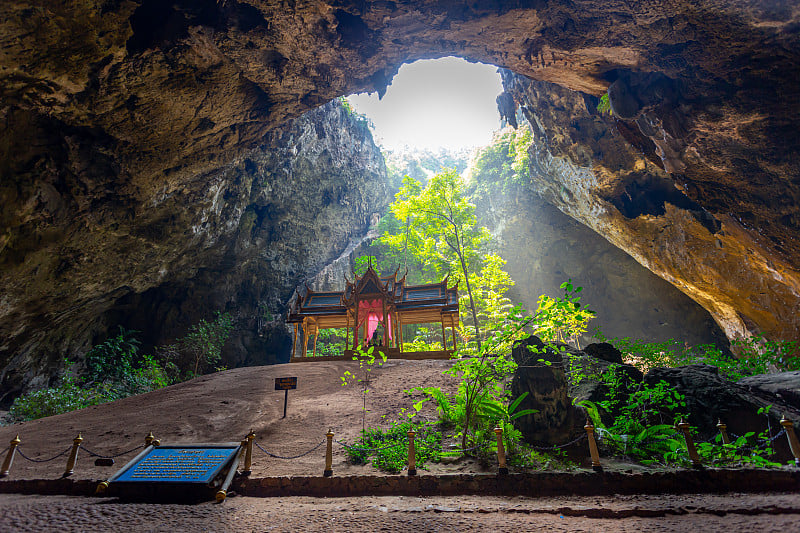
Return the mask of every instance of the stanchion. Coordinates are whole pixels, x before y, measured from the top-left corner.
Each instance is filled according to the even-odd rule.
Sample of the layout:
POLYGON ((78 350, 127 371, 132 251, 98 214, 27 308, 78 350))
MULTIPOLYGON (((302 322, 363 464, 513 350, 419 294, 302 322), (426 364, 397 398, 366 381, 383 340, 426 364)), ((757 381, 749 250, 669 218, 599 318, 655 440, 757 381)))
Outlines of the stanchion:
POLYGON ((329 477, 333 475, 332 466, 332 445, 334 434, 330 428, 326 435, 327 439, 327 443, 325 459, 325 468, 323 473, 324 477, 329 477))
POLYGON ((416 469, 415 446, 415 431, 411 430, 407 431, 408 441, 408 476, 415 476, 417 473, 416 469))
POLYGON ((244 476, 249 476, 251 473, 252 456, 253 448, 253 443, 256 436, 253 430, 251 429, 250 433, 246 436, 246 440, 242 442, 246 448, 243 471, 240 473, 244 476))
POLYGON ((6 477, 9 473, 9 471, 12 465, 15 454, 17 448, 21 442, 18 433, 15 438, 10 441, 10 445, 6 456, 0 471, 0 478, 6 477))
POLYGON ((77 437, 73 441, 73 446, 70 454, 68 458, 67 465, 62 477, 68 477, 74 473, 74 469, 77 459, 78 451, 83 440, 80 432, 77 437))
POLYGON ((498 425, 493 429, 496 435, 497 445, 498 467, 498 474, 504 475, 509 473, 506 462, 506 457, 503 442, 502 436, 503 432, 502 428, 498 425))
POLYGON ((590 419, 587 418, 584 428, 586 430, 592 466, 592 469, 596 472, 601 472, 604 471, 600 462, 599 453, 594 434, 595 429, 590 419))
POLYGON ((245 445, 245 441, 242 441, 242 446, 239 451, 236 458, 233 460, 225 478, 220 488, 215 495, 215 499, 217 503, 221 503, 227 498, 228 490, 232 482, 237 470, 237 466, 242 457, 242 453, 244 452, 245 445))
POLYGON ((720 433, 723 444, 730 444, 731 441, 727 432, 727 425, 723 423, 719 418, 716 427, 717 427, 720 433))
POLYGON ((160 444, 160 440, 156 439, 153 435, 152 431, 151 430, 145 438, 145 444, 148 446, 159 446, 160 444))
POLYGON ((800 443, 794 430, 793 422, 787 419, 785 415, 783 415, 780 424, 782 425, 786 432, 789 443, 790 449, 795 459, 795 464, 800 467, 800 443))
POLYGON ((676 427, 683 433, 685 439, 687 451, 690 459, 692 463, 692 467, 696 469, 702 469, 703 465, 695 447, 690 431, 690 424, 683 419, 682 418, 676 427))

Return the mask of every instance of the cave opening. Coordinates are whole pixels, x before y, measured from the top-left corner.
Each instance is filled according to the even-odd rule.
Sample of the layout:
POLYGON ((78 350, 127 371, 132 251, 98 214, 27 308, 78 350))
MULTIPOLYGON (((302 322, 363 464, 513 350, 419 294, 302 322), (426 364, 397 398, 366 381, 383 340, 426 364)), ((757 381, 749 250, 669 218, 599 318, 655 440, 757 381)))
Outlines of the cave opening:
POLYGON ((496 99, 503 91, 500 75, 495 66, 482 63, 469 62, 461 58, 449 56, 444 58, 416 61, 402 65, 384 94, 364 93, 350 95, 346 99, 356 112, 364 115, 371 121, 378 144, 388 150, 418 149, 423 150, 448 150, 453 151, 470 150, 489 144, 493 135, 502 123, 497 108, 496 99))

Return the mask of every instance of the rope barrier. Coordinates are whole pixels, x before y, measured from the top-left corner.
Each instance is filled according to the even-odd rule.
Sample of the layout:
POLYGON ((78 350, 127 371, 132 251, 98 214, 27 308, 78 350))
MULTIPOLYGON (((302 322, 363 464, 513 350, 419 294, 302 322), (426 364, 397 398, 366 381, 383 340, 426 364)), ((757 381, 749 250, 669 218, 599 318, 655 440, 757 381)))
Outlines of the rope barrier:
POLYGON ((557 445, 549 446, 542 447, 532 446, 533 449, 540 451, 544 451, 556 449, 561 449, 579 442, 588 436, 584 433, 575 439, 571 441, 561 445, 557 445))
POLYGON ((259 444, 256 442, 255 444, 258 448, 260 450, 264 453, 271 457, 278 459, 290 460, 295 459, 306 456, 314 451, 324 444, 326 440, 323 440, 317 445, 313 448, 301 454, 294 456, 287 457, 274 454, 271 453, 265 449, 259 444))
POLYGON ((362 452, 372 452, 379 451, 392 448, 399 446, 407 446, 407 439, 405 442, 401 441, 396 443, 381 447, 377 448, 365 448, 356 446, 352 446, 345 443, 341 441, 337 440, 336 442, 342 446, 350 450, 354 450, 362 452))
POLYGON ((115 455, 111 455, 107 456, 96 453, 82 446, 79 450, 85 452, 91 456, 106 459, 111 459, 119 457, 130 453, 139 449, 144 448, 147 444, 143 444, 135 447, 129 450, 119 453, 115 455))
POLYGON ((72 448, 71 444, 70 446, 60 453, 50 458, 46 459, 39 459, 31 458, 25 455, 19 447, 17 448, 17 452, 25 459, 31 462, 40 463, 48 462, 56 459, 64 455, 69 452, 72 448))
POLYGON ((0 456, 1 456, 7 452, 10 447, 11 446, 7 446, 6 448, 1 451, 0 452, 0 456))

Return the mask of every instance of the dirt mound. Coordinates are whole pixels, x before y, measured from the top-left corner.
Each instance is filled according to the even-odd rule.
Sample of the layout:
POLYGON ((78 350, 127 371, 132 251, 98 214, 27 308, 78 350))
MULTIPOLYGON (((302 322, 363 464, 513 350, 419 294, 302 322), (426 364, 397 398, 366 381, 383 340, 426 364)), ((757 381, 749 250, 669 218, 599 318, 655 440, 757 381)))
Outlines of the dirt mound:
MULTIPOLYGON (((164 444, 240 441, 252 428, 256 433, 256 442, 273 454, 288 457, 301 454, 321 443, 327 430, 332 428, 338 441, 353 442, 362 428, 362 393, 358 386, 343 386, 340 378, 346 370, 358 374, 358 365, 353 362, 315 362, 241 368, 204 376, 160 390, 73 412, 0 428, 0 446, 4 447, 18 433, 22 441, 20 449, 27 457, 47 459, 66 449, 79 432, 84 437, 83 448, 102 455, 114 455, 141 444, 150 430, 164 444), (274 377, 297 376, 299 388, 289 391, 287 417, 283 419, 284 392, 274 390, 274 377)), ((441 373, 452 363, 446 360, 413 361, 389 360, 383 366, 372 371, 367 403, 366 425, 387 427, 404 407, 409 408, 415 400, 403 391, 416 386, 456 387, 456 380, 441 373)), ((275 459, 256 449, 254 456, 253 475, 317 475, 324 469, 324 445, 309 454, 293 460, 275 459)), ((17 455, 9 479, 57 478, 64 472, 66 456, 44 463, 32 463, 17 455)), ((135 454, 119 457, 113 467, 96 467, 92 456, 81 453, 73 477, 82 479, 107 478, 135 454)), ((346 465, 344 448, 336 443, 334 447, 334 472, 378 474, 373 467, 346 465)), ((427 404, 419 416, 432 420, 436 417, 433 406, 427 404)), ((465 463, 461 468, 470 468, 473 464, 465 463)))

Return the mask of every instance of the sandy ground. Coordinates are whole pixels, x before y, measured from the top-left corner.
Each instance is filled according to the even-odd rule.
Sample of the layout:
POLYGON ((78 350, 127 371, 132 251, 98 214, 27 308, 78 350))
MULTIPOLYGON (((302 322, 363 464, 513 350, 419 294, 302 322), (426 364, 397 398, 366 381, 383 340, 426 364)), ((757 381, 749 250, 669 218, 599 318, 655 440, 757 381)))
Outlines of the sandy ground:
MULTIPOLYGON (((358 364, 349 362, 296 363, 261 367, 240 368, 202 377, 157 391, 70 413, 0 428, 0 451, 19 433, 21 441, 20 449, 28 458, 47 459, 68 448, 79 432, 84 439, 82 447, 102 455, 115 455, 143 443, 149 430, 165 444, 241 441, 253 428, 258 443, 272 454, 287 457, 303 454, 323 442, 329 427, 334 431, 336 441, 353 442, 362 428, 363 395, 357 385, 343 387, 340 378, 346 370, 358 373, 358 364), (283 419, 284 391, 274 391, 274 378, 296 375, 299 388, 289 391, 287 417, 283 419)), ((373 371, 367 402, 366 426, 388 426, 403 408, 410 408, 421 395, 412 398, 402 392, 416 386, 441 386, 453 388, 456 381, 442 373, 451 363, 446 360, 411 361, 390 359, 384 366, 373 371)), ((253 476, 300 475, 320 475, 324 469, 325 446, 321 446, 307 456, 292 460, 274 459, 256 449, 253 464, 253 476)), ((32 463, 19 457, 15 460, 9 479, 58 478, 64 471, 66 455, 48 463, 32 463)), ((113 467, 95 467, 93 457, 81 452, 73 478, 79 479, 105 479, 136 454, 132 453, 119 458, 113 467)), ((336 474, 381 474, 372 467, 347 465, 344 447, 335 443, 333 468, 336 474)), ((481 471, 480 466, 469 461, 446 467, 452 471, 481 471)), ((428 405, 419 416, 435 420, 434 405, 428 405)))
POLYGON ((366 497, 349 499, 300 497, 281 499, 236 497, 227 499, 223 504, 207 503, 192 505, 122 503, 109 499, 51 496, 0 495, 0 530, 9 532, 104 531, 181 532, 185 531, 290 532, 362 532, 495 531, 519 533, 538 530, 560 532, 722 532, 757 531, 761 533, 798 531, 800 516, 800 499, 799 495, 777 494, 748 495, 729 494, 724 495, 638 496, 544 498, 460 497, 366 497))
MULTIPOLYGON (((548 498, 458 497, 263 498, 230 497, 223 504, 205 503, 193 505, 124 503, 105 498, 0 494, 0 532, 11 531, 398 531, 507 531, 517 533, 542 529, 550 531, 736 531, 783 532, 800 530, 800 496, 793 494, 682 495, 548 498)), ((253 428, 259 443, 277 456, 300 455, 321 443, 328 428, 332 428, 337 438, 351 443, 362 427, 362 394, 357 387, 342 387, 340 378, 345 370, 358 371, 354 362, 320 362, 237 369, 192 380, 169 388, 72 413, 0 428, 0 449, 18 433, 23 442, 20 448, 28 457, 45 459, 67 449, 79 431, 85 448, 104 455, 119 453, 141 444, 150 430, 165 444, 239 441, 253 428), (298 376, 298 389, 289 393, 288 416, 283 420, 283 392, 274 391, 274 377, 298 376)), ((402 391, 415 386, 455 387, 455 381, 442 375, 449 361, 397 361, 374 371, 367 406, 367 426, 386 425, 416 400, 402 391)), ((252 476, 320 475, 324 467, 324 445, 299 459, 274 459, 256 450, 252 476)), ((59 478, 67 461, 63 455, 52 462, 32 463, 17 456, 8 479, 59 478)), ((134 454, 119 458, 113 468, 94 466, 93 458, 82 453, 75 471, 75 479, 106 479, 134 454)), ((334 445, 334 475, 361 474, 382 475, 372 467, 347 465, 343 447, 334 445)), ((431 472, 483 472, 485 468, 471 460, 432 466, 431 472)), ((436 419, 431 404, 419 416, 436 419)))

